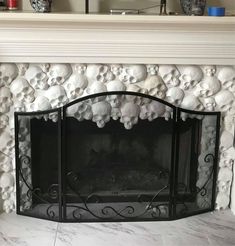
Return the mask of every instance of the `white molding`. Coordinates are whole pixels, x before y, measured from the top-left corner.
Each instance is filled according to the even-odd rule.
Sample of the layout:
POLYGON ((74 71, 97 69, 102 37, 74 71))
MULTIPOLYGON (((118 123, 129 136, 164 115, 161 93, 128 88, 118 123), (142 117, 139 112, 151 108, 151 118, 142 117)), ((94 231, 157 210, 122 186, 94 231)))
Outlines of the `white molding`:
POLYGON ((221 18, 205 17, 179 16, 138 16, 96 15, 62 14, 9 13, 0 13, 0 62, 61 62, 76 63, 80 62, 91 63, 129 63, 194 64, 235 65, 235 17, 225 17, 221 18))

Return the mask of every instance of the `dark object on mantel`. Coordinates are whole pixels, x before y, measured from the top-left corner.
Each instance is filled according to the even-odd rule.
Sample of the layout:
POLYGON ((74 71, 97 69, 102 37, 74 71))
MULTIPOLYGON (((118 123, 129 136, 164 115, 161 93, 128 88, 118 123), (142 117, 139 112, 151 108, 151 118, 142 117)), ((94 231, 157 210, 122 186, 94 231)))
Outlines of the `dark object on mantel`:
POLYGON ((16 112, 15 116, 17 213, 23 215, 50 220, 64 222, 148 221, 167 220, 172 220, 206 212, 213 211, 215 206, 215 199, 219 138, 220 112, 199 112, 178 108, 163 100, 139 93, 122 91, 123 92, 106 92, 87 96, 76 100, 60 108, 52 110, 35 112, 16 112), (121 110, 115 118, 116 103, 111 112, 111 101, 128 99, 128 103, 122 105, 121 110), (153 105, 140 111, 135 111, 146 104, 153 105), (106 106, 110 109, 109 113, 105 110, 106 106), (166 114, 159 115, 163 109, 166 114))
POLYGON ((30 3, 33 9, 37 12, 42 13, 46 13, 51 12, 51 10, 52 0, 30 0, 30 3))
POLYGON ((206 0, 180 0, 181 6, 182 9, 185 15, 191 15, 200 16, 204 15, 204 13, 206 5, 206 0))
POLYGON ((6 10, 7 9, 6 2, 5 0, 0 0, 0 12, 2 10, 6 10))

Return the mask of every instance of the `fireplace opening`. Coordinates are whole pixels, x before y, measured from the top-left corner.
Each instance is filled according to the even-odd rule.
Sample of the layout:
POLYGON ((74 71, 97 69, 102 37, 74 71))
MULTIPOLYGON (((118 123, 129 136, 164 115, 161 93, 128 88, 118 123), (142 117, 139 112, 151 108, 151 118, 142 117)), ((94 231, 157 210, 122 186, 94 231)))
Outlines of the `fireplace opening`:
POLYGON ((164 220, 175 219, 203 212, 214 210, 216 172, 217 168, 218 140, 220 114, 213 112, 204 113, 181 109, 159 99, 139 93, 127 92, 110 92, 84 97, 58 109, 45 112, 23 113, 15 113, 16 126, 17 198, 17 213, 30 216, 59 221, 75 221, 79 222, 96 221, 123 221, 164 220))

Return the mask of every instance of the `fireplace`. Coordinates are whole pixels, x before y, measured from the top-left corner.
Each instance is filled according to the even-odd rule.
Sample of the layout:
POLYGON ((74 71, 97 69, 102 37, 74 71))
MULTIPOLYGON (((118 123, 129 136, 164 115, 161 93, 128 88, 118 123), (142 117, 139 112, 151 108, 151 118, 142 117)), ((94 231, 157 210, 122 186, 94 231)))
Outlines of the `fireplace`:
POLYGON ((15 210, 15 184, 14 111, 35 111, 55 109, 81 97, 101 92, 112 91, 131 91, 144 93, 161 99, 181 108, 203 112, 221 112, 221 119, 218 175, 216 185, 216 209, 223 209, 230 208, 235 211, 235 189, 233 165, 235 153, 234 147, 234 129, 235 95, 234 84, 235 46, 233 41, 235 36, 234 27, 235 19, 231 17, 220 18, 185 16, 119 16, 99 15, 59 14, 38 14, 18 12, 20 13, 2 13, 0 17, 1 48, 0 57, 0 149, 0 210, 9 213, 15 210), (78 77, 86 77, 79 82, 75 82, 78 77), (119 83, 112 83, 113 79, 119 83))
POLYGON ((22 113, 15 113, 17 180, 17 213, 34 217, 66 222, 164 220, 170 220, 214 210, 215 201, 220 113, 214 112, 201 112, 182 109, 155 97, 139 93, 118 91, 102 93, 83 97, 55 110, 22 113))

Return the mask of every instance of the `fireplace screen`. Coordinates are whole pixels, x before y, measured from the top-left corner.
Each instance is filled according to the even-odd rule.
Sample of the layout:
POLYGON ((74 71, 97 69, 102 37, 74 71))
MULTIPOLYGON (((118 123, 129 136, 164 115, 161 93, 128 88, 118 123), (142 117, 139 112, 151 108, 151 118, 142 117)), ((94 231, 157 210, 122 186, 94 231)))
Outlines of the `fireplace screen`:
POLYGON ((190 111, 178 108, 162 100, 143 94, 131 92, 108 92, 88 96, 77 100, 55 110, 26 113, 16 112, 15 117, 17 197, 17 213, 23 215, 63 222, 116 221, 166 220, 180 218, 204 212, 214 210, 216 179, 220 113, 190 111))

